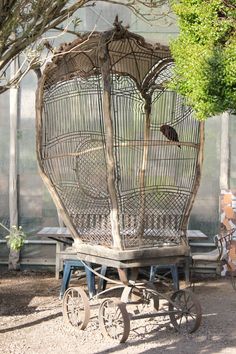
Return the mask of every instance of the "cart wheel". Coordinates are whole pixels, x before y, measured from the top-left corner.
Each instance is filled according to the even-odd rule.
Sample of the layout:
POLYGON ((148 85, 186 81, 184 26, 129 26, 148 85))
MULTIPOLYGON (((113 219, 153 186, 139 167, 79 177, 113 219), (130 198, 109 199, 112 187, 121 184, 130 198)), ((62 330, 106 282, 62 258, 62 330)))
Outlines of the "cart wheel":
POLYGON ((78 328, 82 330, 85 329, 89 321, 90 317, 90 307, 88 298, 85 292, 82 288, 78 287, 74 287, 67 289, 63 297, 63 318, 66 322, 71 324, 73 326, 78 326, 78 328))
POLYGON ((155 290, 155 287, 151 285, 146 286, 148 287, 130 287, 126 286, 123 291, 121 298, 121 301, 128 303, 134 301, 140 301, 140 302, 143 306, 150 305, 157 311, 159 310, 159 298, 158 294, 155 290))
POLYGON ((234 290, 236 290, 236 272, 234 271, 232 271, 231 274, 231 283, 234 290))
POLYGON ((195 295, 191 291, 185 290, 180 290, 173 293, 170 299, 169 306, 169 311, 170 311, 169 315, 171 322, 177 331, 181 332, 185 331, 188 333, 192 333, 196 331, 199 327, 201 322, 202 314, 201 310, 201 306, 195 295))
POLYGON ((130 329, 130 321, 128 313, 126 309, 126 305, 122 301, 115 299, 116 300, 109 299, 105 299, 101 304, 99 310, 99 326, 101 331, 104 336, 107 336, 122 343, 126 341, 129 335, 130 329))

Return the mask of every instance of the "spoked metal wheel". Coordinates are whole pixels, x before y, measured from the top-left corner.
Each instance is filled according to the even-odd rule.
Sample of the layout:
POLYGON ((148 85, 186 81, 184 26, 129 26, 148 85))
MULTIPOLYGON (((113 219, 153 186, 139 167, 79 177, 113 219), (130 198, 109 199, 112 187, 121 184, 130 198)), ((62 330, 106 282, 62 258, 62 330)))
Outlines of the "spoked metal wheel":
POLYGON ((63 297, 63 318, 66 322, 71 324, 72 326, 76 326, 81 330, 85 329, 89 321, 90 317, 90 307, 88 298, 85 292, 82 288, 78 287, 73 287, 68 289, 67 290, 63 297))
POLYGON ((169 312, 170 310, 169 316, 172 324, 178 332, 183 332, 192 333, 196 331, 199 327, 201 322, 202 315, 201 306, 195 295, 191 291, 185 290, 180 290, 173 293, 170 299, 169 306, 169 312))
POLYGON ((144 307, 149 306, 150 306, 157 311, 159 310, 159 298, 158 294, 155 290, 154 286, 153 285, 150 285, 146 286, 142 286, 138 287, 126 286, 123 291, 121 298, 123 302, 127 303, 135 301, 140 302, 144 307))
POLYGON ((126 304, 121 301, 117 299, 106 299, 100 304, 98 319, 99 317, 99 326, 102 334, 120 342, 121 343, 126 341, 129 335, 130 329, 130 321, 128 313, 126 309, 126 304))

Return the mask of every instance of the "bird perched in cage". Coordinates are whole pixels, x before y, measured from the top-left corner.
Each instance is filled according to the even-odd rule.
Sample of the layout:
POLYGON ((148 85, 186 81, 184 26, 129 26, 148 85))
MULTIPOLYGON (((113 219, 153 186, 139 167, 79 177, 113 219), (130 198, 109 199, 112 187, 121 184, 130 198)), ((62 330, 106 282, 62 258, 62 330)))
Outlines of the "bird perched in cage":
MULTIPOLYGON (((175 129, 169 125, 165 124, 160 127, 160 130, 165 137, 169 140, 172 141, 179 142, 178 134, 177 133, 175 129)), ((180 147, 182 146, 178 145, 179 148, 182 148, 180 147)))

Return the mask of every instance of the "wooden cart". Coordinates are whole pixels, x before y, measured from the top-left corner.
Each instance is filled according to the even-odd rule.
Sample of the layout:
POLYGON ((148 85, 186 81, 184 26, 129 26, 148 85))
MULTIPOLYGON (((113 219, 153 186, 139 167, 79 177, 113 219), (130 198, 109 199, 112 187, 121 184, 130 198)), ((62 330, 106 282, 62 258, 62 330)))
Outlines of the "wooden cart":
MULTIPOLYGON (((130 32, 116 19, 114 26, 110 31, 89 33, 62 47, 47 66, 38 85, 36 106, 37 110, 37 154, 41 176, 48 188, 63 220, 72 235, 78 258, 86 262, 102 264, 120 269, 121 280, 125 287, 120 301, 115 303, 109 299, 102 303, 99 314, 101 325, 106 328, 106 313, 118 309, 123 319, 123 333, 120 338, 122 342, 127 338, 128 318, 125 308, 133 291, 141 293, 140 299, 145 302, 152 297, 155 304, 160 294, 145 284, 135 284, 133 279, 124 279, 123 274, 125 268, 136 269, 143 266, 175 263, 189 257, 189 248, 186 233, 190 212, 199 186, 203 154, 204 124, 195 120, 191 110, 182 97, 168 89, 168 82, 172 77, 174 65, 168 47, 157 44, 149 44, 140 36, 130 32)), ((200 322, 200 307, 193 295, 182 290, 168 298, 170 317, 175 326, 182 317, 192 316, 191 308, 195 309, 194 323, 189 332, 196 330, 200 322), (187 306, 190 298, 194 305, 187 306)), ((68 303, 76 296, 87 309, 87 300, 82 290, 69 289, 64 300, 64 313, 69 317, 68 303)), ((85 328, 89 312, 85 310, 85 318, 80 327, 85 328)), ((114 314, 112 322, 117 320, 114 314)))

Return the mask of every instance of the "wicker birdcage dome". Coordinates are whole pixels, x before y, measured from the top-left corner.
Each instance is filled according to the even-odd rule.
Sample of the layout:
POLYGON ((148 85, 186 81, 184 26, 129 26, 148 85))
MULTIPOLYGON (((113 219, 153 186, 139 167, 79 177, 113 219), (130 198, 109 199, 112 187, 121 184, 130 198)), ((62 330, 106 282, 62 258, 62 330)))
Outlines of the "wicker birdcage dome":
POLYGON ((203 137, 203 124, 193 119, 191 110, 180 95, 168 89, 167 82, 172 78, 173 61, 168 47, 157 44, 153 45, 148 43, 141 37, 129 31, 116 22, 114 28, 107 32, 87 34, 71 43, 61 47, 47 66, 40 81, 37 94, 37 148, 39 165, 42 177, 47 185, 65 223, 70 230, 79 250, 89 254, 99 254, 98 249, 104 248, 119 252, 119 257, 132 250, 133 257, 142 250, 152 249, 154 253, 156 249, 175 253, 186 254, 188 247, 186 241, 186 230, 190 212, 199 184, 202 159, 203 137))

